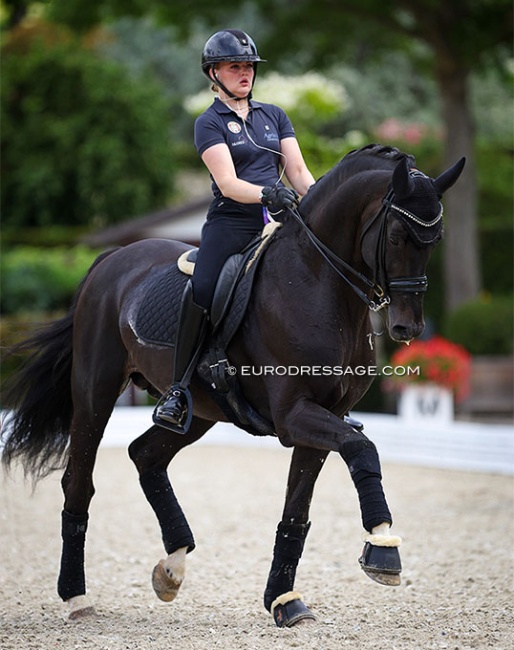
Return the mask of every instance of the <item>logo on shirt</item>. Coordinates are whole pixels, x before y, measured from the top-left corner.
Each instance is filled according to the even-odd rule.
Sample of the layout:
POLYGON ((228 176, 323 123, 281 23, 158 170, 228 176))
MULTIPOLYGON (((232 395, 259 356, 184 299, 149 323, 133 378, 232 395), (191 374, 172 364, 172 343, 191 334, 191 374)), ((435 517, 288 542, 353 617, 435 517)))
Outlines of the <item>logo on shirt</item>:
POLYGON ((228 128, 232 133, 237 134, 241 132, 241 125, 238 123, 234 121, 230 121, 227 125, 228 128))

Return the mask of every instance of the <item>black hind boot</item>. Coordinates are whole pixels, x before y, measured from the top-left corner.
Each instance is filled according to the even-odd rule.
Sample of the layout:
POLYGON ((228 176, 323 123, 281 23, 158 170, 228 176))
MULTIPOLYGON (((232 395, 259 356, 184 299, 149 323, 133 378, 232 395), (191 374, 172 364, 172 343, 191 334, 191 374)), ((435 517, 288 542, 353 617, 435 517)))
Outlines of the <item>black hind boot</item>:
POLYGON ((193 301, 192 285, 189 281, 185 289, 180 312, 174 359, 173 381, 172 385, 159 401, 153 414, 153 420, 155 424, 181 434, 187 433, 192 419, 192 398, 188 387, 204 340, 207 327, 207 311, 193 301))

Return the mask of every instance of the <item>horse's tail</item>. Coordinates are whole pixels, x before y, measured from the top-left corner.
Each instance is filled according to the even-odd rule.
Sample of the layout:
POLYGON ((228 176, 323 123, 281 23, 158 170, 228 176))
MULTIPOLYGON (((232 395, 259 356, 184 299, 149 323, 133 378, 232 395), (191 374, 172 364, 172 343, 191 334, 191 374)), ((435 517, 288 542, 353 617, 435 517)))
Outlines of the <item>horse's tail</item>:
POLYGON ((4 387, 3 408, 7 411, 4 419, 0 440, 3 444, 2 463, 8 468, 15 460, 21 460, 26 475, 31 474, 36 482, 51 472, 64 466, 73 409, 71 382, 73 323, 77 303, 85 283, 91 272, 112 250, 103 253, 96 259, 77 289, 70 309, 66 316, 39 329, 32 336, 11 348, 7 354, 30 353, 27 358, 7 381, 4 387))

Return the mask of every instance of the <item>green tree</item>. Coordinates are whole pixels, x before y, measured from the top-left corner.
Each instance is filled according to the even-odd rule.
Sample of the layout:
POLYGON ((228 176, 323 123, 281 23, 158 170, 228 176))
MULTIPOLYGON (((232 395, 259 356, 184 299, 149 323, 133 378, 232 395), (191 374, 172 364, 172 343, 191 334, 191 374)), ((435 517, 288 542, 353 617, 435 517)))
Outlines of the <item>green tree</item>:
POLYGON ((79 46, 73 37, 53 27, 39 24, 35 30, 20 28, 11 33, 3 48, 2 111, 2 202, 4 227, 45 226, 51 224, 78 225, 120 220, 161 206, 167 199, 172 188, 174 158, 171 144, 169 107, 158 88, 148 81, 135 84, 121 66, 104 60, 79 46))
MULTIPOLYGON (((313 66, 323 68, 349 62, 365 76, 368 65, 380 59, 385 51, 406 51, 424 78, 435 80, 445 135, 444 163, 447 167, 463 154, 468 162, 459 183, 444 197, 448 216, 444 252, 446 306, 451 310, 461 302, 474 298, 478 294, 481 284, 478 237, 477 177, 475 159, 475 130, 470 93, 471 73, 488 68, 502 72, 500 62, 512 55, 512 3, 508 0, 402 0, 392 4, 376 0, 347 0, 343 3, 329 0, 254 0, 248 5, 259 10, 267 29, 255 31, 263 21, 243 21, 237 25, 251 32, 258 40, 260 49, 285 72, 305 71, 313 66)), ((199 23, 211 25, 213 30, 232 25, 241 7, 240 0, 225 0, 222 4, 208 0, 173 0, 73 0, 54 0, 49 6, 53 18, 85 31, 100 21, 108 21, 117 16, 151 14, 159 20, 181 29, 184 35, 192 33, 199 23)), ((19 0, 12 0, 7 4, 18 5, 19 0)))
MULTIPOLYGON (((480 290, 480 271, 477 226, 477 185, 474 144, 474 126, 471 108, 469 83, 472 71, 496 63, 512 46, 512 3, 508 0, 402 0, 392 4, 378 0, 347 0, 343 3, 330 0, 254 0, 254 4, 268 20, 267 37, 258 43, 270 58, 288 59, 293 69, 332 65, 349 57, 365 72, 365 64, 385 50, 407 49, 418 60, 420 73, 431 75, 437 83, 442 119, 446 134, 444 163, 447 167, 459 156, 466 156, 467 164, 460 182, 446 197, 446 205, 449 216, 445 246, 446 306, 451 309, 463 301, 474 298, 480 290)), ((175 0, 171 3, 160 0, 134 0, 124 3, 119 0, 75 0, 74 4, 63 0, 54 0, 53 7, 54 16, 85 25, 86 17, 91 21, 132 12, 151 11, 161 19, 183 27, 184 33, 200 19, 218 28, 226 24, 232 12, 240 6, 240 0, 227 0, 223 3, 214 3, 210 0, 175 0)))

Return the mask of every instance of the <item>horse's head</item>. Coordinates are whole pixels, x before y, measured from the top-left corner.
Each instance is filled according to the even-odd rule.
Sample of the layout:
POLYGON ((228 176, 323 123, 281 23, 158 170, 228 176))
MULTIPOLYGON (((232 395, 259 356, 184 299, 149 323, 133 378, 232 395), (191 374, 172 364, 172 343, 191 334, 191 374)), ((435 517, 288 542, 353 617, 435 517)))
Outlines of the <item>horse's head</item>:
POLYGON ((382 210, 365 226, 362 237, 362 254, 367 265, 374 270, 374 282, 384 293, 383 301, 388 302, 387 317, 388 332, 393 340, 407 342, 420 335, 424 330, 423 297, 427 287, 426 268, 430 255, 443 234, 442 207, 440 201, 443 195, 459 178, 465 163, 464 157, 434 180, 416 169, 410 169, 405 158, 395 166, 389 192, 383 202, 382 210))

